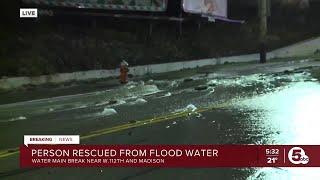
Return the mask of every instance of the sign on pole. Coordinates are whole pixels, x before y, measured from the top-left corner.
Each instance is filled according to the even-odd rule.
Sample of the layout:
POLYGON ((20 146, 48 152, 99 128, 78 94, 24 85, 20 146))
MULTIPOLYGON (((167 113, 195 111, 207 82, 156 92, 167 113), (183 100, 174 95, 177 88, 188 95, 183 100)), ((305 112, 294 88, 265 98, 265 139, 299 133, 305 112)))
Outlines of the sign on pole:
POLYGON ((39 5, 53 7, 66 7, 75 8, 96 9, 118 10, 135 11, 142 11, 157 12, 161 12, 166 11, 167 7, 167 0, 116 0, 118 1, 110 0, 22 0, 24 3, 29 4, 39 5))
POLYGON ((185 12, 210 16, 220 17, 227 18, 227 0, 196 0, 198 1, 192 0, 183 0, 183 8, 185 12))

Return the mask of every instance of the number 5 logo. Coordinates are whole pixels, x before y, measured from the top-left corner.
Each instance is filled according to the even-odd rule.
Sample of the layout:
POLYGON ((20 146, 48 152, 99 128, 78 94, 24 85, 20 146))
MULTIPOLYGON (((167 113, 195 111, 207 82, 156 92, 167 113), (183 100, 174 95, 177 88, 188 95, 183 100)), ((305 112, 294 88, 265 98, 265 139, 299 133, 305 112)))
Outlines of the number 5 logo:
POLYGON ((309 157, 308 157, 303 149, 299 147, 293 147, 288 153, 288 157, 290 162, 297 165, 300 164, 308 164, 309 160, 309 157))

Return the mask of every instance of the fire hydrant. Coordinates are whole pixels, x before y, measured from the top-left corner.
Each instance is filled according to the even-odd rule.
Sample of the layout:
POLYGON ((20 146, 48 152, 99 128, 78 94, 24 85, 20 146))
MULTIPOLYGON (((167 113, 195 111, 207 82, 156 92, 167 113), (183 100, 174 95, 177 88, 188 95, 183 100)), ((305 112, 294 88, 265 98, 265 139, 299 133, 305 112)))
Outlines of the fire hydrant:
POLYGON ((123 60, 120 65, 120 82, 121 84, 125 84, 128 83, 128 74, 129 70, 128 66, 129 66, 127 62, 124 60, 123 60))

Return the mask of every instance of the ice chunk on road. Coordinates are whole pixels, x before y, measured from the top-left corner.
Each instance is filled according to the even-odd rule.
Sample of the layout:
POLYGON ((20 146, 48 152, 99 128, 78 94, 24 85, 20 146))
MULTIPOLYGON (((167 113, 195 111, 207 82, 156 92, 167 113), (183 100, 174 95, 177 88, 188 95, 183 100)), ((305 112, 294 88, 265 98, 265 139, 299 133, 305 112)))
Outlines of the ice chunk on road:
POLYGON ((111 108, 104 108, 103 112, 100 114, 107 116, 115 114, 117 114, 117 111, 115 109, 111 108))
POLYGON ((11 122, 23 120, 26 120, 27 118, 23 116, 18 116, 20 117, 16 117, 9 120, 6 122, 11 122))
POLYGON ((176 87, 178 84, 176 80, 172 81, 171 81, 169 86, 172 87, 176 87))
POLYGON ((167 93, 156 98, 161 98, 168 97, 172 96, 172 93, 170 92, 167 93))
POLYGON ((132 89, 136 87, 136 85, 129 85, 128 84, 127 89, 132 89))
POLYGON ((190 104, 184 109, 187 111, 195 112, 197 109, 197 107, 195 105, 191 104, 190 104))
POLYGON ((147 102, 148 101, 142 98, 140 98, 131 103, 136 104, 143 104, 147 102))
POLYGON ((146 103, 147 101, 145 99, 141 98, 138 99, 134 102, 139 103, 146 103))
POLYGON ((16 119, 19 120, 26 120, 27 118, 23 116, 20 116, 16 119))
POLYGON ((129 105, 137 105, 147 103, 147 101, 146 100, 142 98, 139 98, 134 101, 127 104, 129 105))
POLYGON ((196 115, 196 119, 197 118, 203 117, 201 116, 203 115, 197 112, 198 108, 194 105, 192 104, 190 104, 183 110, 189 113, 188 114, 189 116, 194 115, 196 115))
POLYGON ((198 109, 195 105, 191 104, 188 105, 184 108, 178 109, 173 112, 196 112, 197 108, 198 109))

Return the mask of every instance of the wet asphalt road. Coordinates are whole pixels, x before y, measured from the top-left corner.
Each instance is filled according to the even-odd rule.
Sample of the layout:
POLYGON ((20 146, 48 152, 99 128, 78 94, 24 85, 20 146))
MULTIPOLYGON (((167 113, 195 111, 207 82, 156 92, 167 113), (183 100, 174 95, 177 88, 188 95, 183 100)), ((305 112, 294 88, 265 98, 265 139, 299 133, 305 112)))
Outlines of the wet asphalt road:
MULTIPOLYGON (((212 72, 206 71, 181 78, 166 80, 162 78, 140 82, 134 82, 122 87, 116 87, 107 91, 98 91, 91 93, 10 104, 0 105, 0 150, 18 147, 22 142, 23 134, 87 134, 92 131, 127 123, 133 123, 137 121, 165 115, 174 112, 185 111, 191 108, 200 108, 222 104, 223 107, 197 114, 151 125, 147 124, 140 127, 103 135, 83 140, 81 144, 320 144, 318 128, 320 124, 318 110, 320 99, 320 82, 310 75, 309 69, 300 69, 292 71, 283 71, 292 66, 290 70, 298 68, 300 64, 284 64, 284 69, 280 65, 247 69, 248 65, 212 72)), ((113 168, 109 169, 93 168, 84 169, 74 168, 61 168, 22 170, 18 168, 17 154, 0 159, 0 178, 7 179, 158 179, 299 179, 320 179, 320 169, 309 169, 301 171, 301 169, 271 168, 251 169, 163 169, 113 168)))

